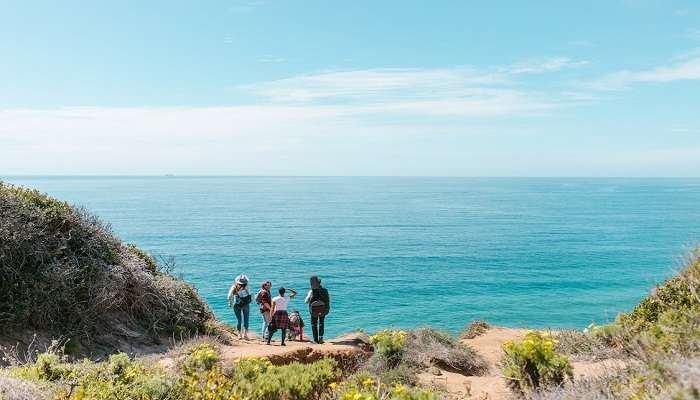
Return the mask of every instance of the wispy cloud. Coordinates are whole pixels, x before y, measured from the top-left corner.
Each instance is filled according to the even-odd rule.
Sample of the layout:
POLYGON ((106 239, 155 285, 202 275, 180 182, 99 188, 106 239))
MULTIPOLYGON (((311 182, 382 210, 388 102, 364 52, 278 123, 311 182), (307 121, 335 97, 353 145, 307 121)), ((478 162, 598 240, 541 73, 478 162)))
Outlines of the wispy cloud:
POLYGON ((419 68, 372 69, 324 72, 246 85, 239 88, 274 104, 291 104, 321 107, 331 105, 339 106, 349 114, 356 115, 389 113, 393 114, 471 117, 487 117, 539 113, 556 107, 561 103, 574 101, 573 97, 527 89, 518 81, 521 75, 546 74, 587 65, 586 61, 574 61, 568 58, 557 57, 521 62, 509 65, 480 68, 466 66, 447 68, 419 68))
POLYGON ((568 68, 575 68, 587 65, 588 61, 585 60, 575 61, 565 57, 558 57, 549 59, 529 61, 515 64, 505 68, 505 71, 510 74, 539 74, 559 71, 568 68))
POLYGON ((693 52, 689 52, 676 59, 677 61, 667 65, 660 66, 647 70, 634 71, 626 70, 615 72, 607 75, 599 79, 589 82, 586 86, 595 90, 619 90, 624 89, 635 83, 657 83, 679 81, 700 80, 700 57, 693 52))
MULTIPOLYGON (((333 173, 343 174, 342 164, 356 165, 374 165, 385 156, 381 150, 409 135, 428 138, 478 135, 497 131, 499 126, 515 117, 542 117, 563 106, 591 100, 556 89, 542 89, 527 83, 532 74, 548 74, 582 65, 568 59, 554 58, 486 68, 463 67, 424 69, 374 69, 319 73, 259 83, 242 87, 258 96, 245 105, 216 107, 74 107, 51 109, 0 109, 0 143, 11 144, 0 149, 0 169, 17 173, 30 170, 25 154, 40 154, 46 164, 38 167, 58 173, 75 173, 86 163, 105 167, 104 171, 96 169, 90 173, 119 173, 123 167, 156 174, 165 165, 181 165, 191 173, 217 170, 246 174, 283 173, 286 165, 295 165, 297 173, 311 173, 323 165, 335 168, 333 173), (348 148, 355 148, 355 157, 347 157, 348 148), (375 158, 360 160, 368 152, 375 158), (385 143, 373 151, 376 141, 385 143), (158 154, 158 159, 150 161, 152 154, 158 154), (317 154, 313 161, 308 154, 317 154), (52 164, 62 168, 51 169, 52 164)), ((404 149, 407 158, 415 150, 404 149)), ((410 157, 396 162, 403 166, 410 157)))
POLYGON ((559 57, 522 62, 506 66, 487 68, 464 67, 421 69, 372 69, 324 72, 242 86, 243 89, 276 102, 310 102, 318 100, 342 100, 371 99, 375 100, 400 98, 405 99, 459 97, 473 94, 475 88, 494 87, 501 87, 510 82, 515 76, 523 74, 538 74, 555 72, 563 69, 586 65, 587 61, 573 61, 568 58, 559 57))
POLYGON ((470 68, 456 68, 452 69, 376 69, 321 73, 312 75, 306 75, 243 86, 243 88, 261 96, 277 102, 306 102, 330 98, 347 100, 351 99, 405 96, 433 97, 448 92, 456 92, 472 85, 482 85, 503 83, 505 79, 502 73, 483 73, 470 68))

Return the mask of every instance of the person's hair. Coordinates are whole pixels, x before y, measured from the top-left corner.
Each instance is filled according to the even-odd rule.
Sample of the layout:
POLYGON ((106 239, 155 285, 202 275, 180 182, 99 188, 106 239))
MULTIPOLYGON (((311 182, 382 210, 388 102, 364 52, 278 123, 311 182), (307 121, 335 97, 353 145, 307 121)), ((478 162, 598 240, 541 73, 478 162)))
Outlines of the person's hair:
POLYGON ((321 280, 318 276, 314 275, 315 276, 311 276, 310 280, 310 284, 312 289, 316 289, 320 288, 321 280))
POLYGON ((271 286, 271 282, 270 281, 266 281, 262 283, 261 288, 263 288, 264 289, 267 284, 270 284, 271 286))
POLYGON ((284 296, 285 292, 286 291, 284 287, 280 287, 278 290, 278 293, 282 296, 284 296))
POLYGON ((240 283, 239 282, 235 282, 234 285, 233 294, 237 294, 238 292, 242 287, 240 283))

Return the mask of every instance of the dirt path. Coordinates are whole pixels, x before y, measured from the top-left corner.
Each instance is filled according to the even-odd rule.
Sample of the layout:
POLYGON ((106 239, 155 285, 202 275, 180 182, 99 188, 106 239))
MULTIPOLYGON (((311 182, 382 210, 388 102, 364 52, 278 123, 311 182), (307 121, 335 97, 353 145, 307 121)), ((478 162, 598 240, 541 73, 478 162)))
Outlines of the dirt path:
MULTIPOLYGON (((346 335, 327 341, 323 344, 312 344, 308 340, 300 341, 286 341, 286 346, 281 346, 279 339, 268 345, 256 338, 245 340, 235 341, 230 345, 220 346, 221 357, 224 362, 229 362, 240 358, 267 357, 275 365, 282 365, 296 361, 304 363, 309 363, 325 357, 331 357, 342 363, 355 363, 367 356, 368 342, 366 335, 357 333, 346 335)), ((180 356, 169 354, 161 358, 158 362, 165 368, 175 368, 180 356)))
POLYGON ((490 372, 484 376, 468 376, 446 371, 440 371, 441 375, 436 376, 431 372, 421 374, 421 380, 426 383, 430 383, 444 386, 450 395, 455 399, 508 399, 510 394, 500 374, 500 370, 496 366, 502 355, 502 345, 505 341, 518 339, 524 335, 527 330, 509 328, 495 327, 490 329, 485 333, 473 339, 462 340, 462 343, 466 344, 486 358, 490 365, 490 372))
MULTIPOLYGON (((501 400, 513 398, 508 389, 497 365, 503 353, 502 346, 505 341, 520 339, 529 330, 498 327, 490 328, 486 333, 473 339, 462 340, 462 343, 466 344, 485 357, 491 367, 489 373, 484 376, 466 376, 448 371, 433 369, 420 375, 421 383, 444 386, 453 399, 478 399, 501 400)), ((572 362, 575 379, 599 376, 607 370, 622 367, 626 364, 620 360, 610 359, 612 360, 572 362)))

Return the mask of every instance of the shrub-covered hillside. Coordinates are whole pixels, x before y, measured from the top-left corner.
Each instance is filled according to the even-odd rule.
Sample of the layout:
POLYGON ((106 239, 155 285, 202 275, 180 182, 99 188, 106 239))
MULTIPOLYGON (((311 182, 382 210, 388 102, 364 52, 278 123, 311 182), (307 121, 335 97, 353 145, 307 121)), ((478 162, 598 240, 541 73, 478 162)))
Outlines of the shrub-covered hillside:
POLYGON ((534 393, 532 397, 542 400, 613 399, 666 399, 671 400, 700 399, 700 250, 689 260, 685 269, 659 286, 630 312, 619 316, 614 323, 598 327, 594 327, 585 334, 572 335, 568 333, 562 337, 559 349, 574 356, 579 356, 585 353, 594 358, 626 358, 626 368, 609 370, 602 376, 592 379, 577 380, 558 386, 543 387, 539 393, 534 393))
POLYGON ((174 333, 203 332, 212 317, 211 312, 192 287, 161 270, 153 258, 134 246, 125 244, 111 234, 109 228, 89 213, 36 191, 6 184, 0 181, 0 344, 11 345, 18 341, 27 344, 35 332, 39 337, 59 337, 70 341, 71 348, 85 354, 98 348, 108 352, 122 348, 155 343, 162 337, 174 333))

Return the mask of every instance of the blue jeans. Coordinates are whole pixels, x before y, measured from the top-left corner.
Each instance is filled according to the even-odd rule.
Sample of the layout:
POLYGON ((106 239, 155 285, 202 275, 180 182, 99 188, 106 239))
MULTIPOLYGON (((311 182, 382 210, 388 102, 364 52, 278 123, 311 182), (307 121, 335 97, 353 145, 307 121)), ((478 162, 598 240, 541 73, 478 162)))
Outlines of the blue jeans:
POLYGON ((249 310, 250 312, 249 304, 240 306, 235 304, 233 308, 237 321, 237 329, 240 333, 241 329, 241 313, 243 318, 243 327, 247 330, 249 326, 249 310))
POLYGON ((269 325, 271 320, 270 311, 268 310, 261 314, 263 318, 262 339, 266 339, 268 332, 268 327, 269 325))

